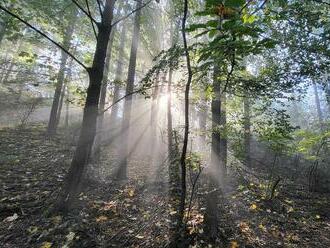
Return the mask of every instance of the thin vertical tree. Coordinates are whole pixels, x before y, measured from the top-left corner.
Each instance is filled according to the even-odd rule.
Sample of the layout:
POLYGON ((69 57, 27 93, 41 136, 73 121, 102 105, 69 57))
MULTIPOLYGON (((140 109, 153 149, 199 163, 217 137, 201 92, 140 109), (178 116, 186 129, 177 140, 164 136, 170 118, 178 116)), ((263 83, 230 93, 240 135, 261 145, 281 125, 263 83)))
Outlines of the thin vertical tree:
POLYGON ((131 111, 133 98, 132 95, 134 88, 136 65, 138 45, 140 36, 140 25, 142 1, 137 1, 136 6, 137 10, 135 14, 133 32, 129 63, 128 70, 127 82, 126 87, 126 93, 127 97, 125 98, 123 115, 122 124, 121 131, 122 129, 122 141, 120 155, 121 155, 119 168, 117 174, 117 179, 121 180, 127 178, 127 168, 128 150, 129 128, 131 117, 131 111))
MULTIPOLYGON (((120 97, 121 84, 123 77, 123 67, 125 54, 126 34, 127 29, 125 24, 123 23, 121 30, 120 39, 116 69, 115 76, 114 84, 114 88, 113 101, 112 99, 113 106, 111 109, 110 119, 110 123, 115 124, 117 123, 117 119, 119 108, 118 104, 116 104, 120 97)), ((110 136, 112 135, 111 133, 110 136)))
MULTIPOLYGON (((56 83, 54 95, 51 109, 50 114, 47 130, 47 135, 51 137, 51 136, 55 135, 59 121, 57 118, 59 116, 58 112, 60 111, 59 107, 60 103, 60 99, 63 88, 65 77, 65 71, 67 63, 68 58, 68 54, 65 51, 61 50, 61 55, 60 66, 56 81, 56 83)), ((75 27, 75 23, 77 19, 77 15, 78 13, 76 9, 70 14, 71 19, 68 23, 66 29, 63 40, 63 47, 67 50, 71 49, 70 48, 71 44, 70 44, 72 39, 75 27)))
POLYGON ((250 168, 251 166, 251 125, 250 100, 247 95, 247 93, 246 93, 243 99, 244 121, 244 161, 246 166, 250 168))
POLYGON ((184 0, 183 11, 183 15, 181 29, 183 43, 185 59, 186 59, 187 73, 188 74, 187 81, 185 86, 184 103, 184 129, 183 144, 182 151, 180 159, 181 171, 181 193, 179 211, 179 217, 178 226, 181 228, 184 220, 185 203, 186 199, 186 159, 188 143, 189 135, 189 101, 190 89, 192 81, 193 74, 191 65, 191 61, 189 51, 186 33, 186 25, 188 14, 188 0, 184 0))

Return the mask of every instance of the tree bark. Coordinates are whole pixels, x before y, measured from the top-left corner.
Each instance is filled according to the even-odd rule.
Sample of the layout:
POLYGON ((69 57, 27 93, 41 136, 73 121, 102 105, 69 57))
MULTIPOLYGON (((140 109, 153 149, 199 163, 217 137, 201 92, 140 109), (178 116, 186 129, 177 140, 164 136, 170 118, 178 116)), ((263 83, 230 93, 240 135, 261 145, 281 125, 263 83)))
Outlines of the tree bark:
POLYGON ((314 91, 315 101, 317 111, 317 115, 319 122, 319 123, 322 129, 323 121, 323 116, 322 112, 321 107, 319 96, 319 95, 316 83, 314 81, 313 83, 313 87, 314 91))
POLYGON ((226 109, 226 103, 227 101, 226 92, 222 92, 220 96, 221 100, 220 109, 220 126, 224 128, 222 136, 220 133, 220 177, 222 180, 222 186, 224 186, 227 174, 227 141, 226 126, 227 122, 226 109))
POLYGON ((213 96, 211 104, 212 122, 211 152, 211 163, 210 168, 207 173, 208 173, 208 193, 206 197, 205 228, 209 238, 213 240, 217 237, 218 229, 218 225, 219 219, 217 206, 219 201, 218 191, 219 187, 219 179, 222 180, 222 177, 219 177, 222 157, 220 157, 221 151, 220 136, 221 114, 221 90, 220 83, 218 79, 219 74, 219 70, 218 65, 214 64, 213 85, 213 96))
POLYGON ((251 166, 251 129, 250 110, 250 101, 248 97, 246 95, 243 100, 244 110, 244 160, 246 166, 250 168, 251 166))
MULTIPOLYGON (((115 124, 113 123, 117 123, 117 118, 118 114, 119 106, 118 104, 114 104, 119 100, 120 96, 121 84, 123 77, 123 61, 125 54, 124 47, 125 49, 126 39, 126 34, 127 28, 126 30, 126 25, 123 24, 123 25, 120 37, 120 45, 118 53, 117 65, 116 69, 115 80, 114 85, 115 83, 113 101, 112 100, 113 106, 111 110, 110 119, 110 123, 115 124)), ((112 134, 109 135, 112 136, 112 134)))
MULTIPOLYGON (((64 82, 65 75, 65 71, 68 58, 68 54, 66 53, 62 50, 61 53, 61 59, 59 72, 57 76, 57 81, 54 94, 53 101, 51 109, 50 114, 47 130, 47 134, 50 138, 56 134, 57 127, 58 122, 59 124, 59 120, 57 120, 58 112, 60 111, 59 106, 60 102, 60 98, 64 82)), ((77 12, 73 13, 73 19, 72 23, 69 23, 66 30, 66 33, 63 40, 63 47, 68 50, 70 47, 70 42, 71 42, 75 26, 75 23, 77 19, 77 12)))
POLYGON ((104 8, 102 20, 98 26, 99 30, 97 40, 96 48, 92 67, 88 69, 90 83, 87 91, 87 96, 84 109, 82 126, 78 142, 65 183, 56 205, 55 206, 55 210, 65 212, 72 207, 72 204, 75 199, 78 192, 79 192, 86 165, 90 159, 90 155, 96 132, 96 125, 98 113, 98 107, 100 95, 100 91, 103 77, 105 59, 106 57, 107 48, 112 27, 111 23, 113 18, 113 12, 115 0, 107 0, 104 8))
POLYGON ((135 14, 133 35, 132 40, 130 56, 128 71, 127 83, 126 88, 126 95, 132 94, 125 98, 124 106, 124 110, 121 131, 122 129, 122 142, 120 155, 121 157, 120 165, 117 174, 117 179, 121 180, 127 178, 127 166, 128 150, 129 128, 131 116, 132 100, 133 100, 132 93, 134 89, 134 85, 136 64, 136 59, 139 40, 140 34, 140 26, 141 12, 140 8, 142 7, 142 2, 137 0, 136 9, 138 9, 135 14))
POLYGON ((184 49, 187 67, 188 76, 187 81, 185 88, 184 105, 184 118, 185 122, 184 129, 183 145, 182 150, 180 161, 181 169, 181 192, 179 212, 179 218, 178 223, 181 228, 184 218, 185 205, 186 195, 186 158, 188 142, 189 134, 189 100, 190 88, 192 80, 192 71, 190 58, 187 40, 186 33, 186 24, 188 13, 188 0, 184 0, 184 11, 182 21, 182 30, 181 28, 184 49))
POLYGON ((111 32, 106 56, 105 67, 103 75, 102 86, 101 85, 100 99, 99 108, 101 112, 97 120, 97 133, 95 139, 93 150, 93 156, 99 153, 100 151, 100 146, 102 141, 103 133, 104 110, 105 106, 106 97, 108 82, 108 77, 110 68, 110 64, 112 52, 113 43, 116 30, 115 26, 111 32))
POLYGON ((56 127, 58 127, 61 118, 62 108, 65 96, 67 90, 68 84, 71 80, 72 73, 72 69, 71 69, 73 62, 72 58, 69 63, 69 65, 67 69, 67 74, 64 80, 64 81, 60 98, 59 106, 56 119, 56 127))
POLYGON ((1 45, 1 44, 5 36, 7 27, 8 25, 8 21, 4 20, 0 21, 0 47, 1 45))
POLYGON ((159 104, 158 99, 159 91, 160 75, 158 74, 157 73, 156 78, 155 87, 154 87, 152 95, 151 109, 150 112, 151 112, 150 119, 150 135, 151 139, 150 144, 150 154, 152 162, 153 164, 157 156, 155 154, 157 143, 157 128, 159 104))

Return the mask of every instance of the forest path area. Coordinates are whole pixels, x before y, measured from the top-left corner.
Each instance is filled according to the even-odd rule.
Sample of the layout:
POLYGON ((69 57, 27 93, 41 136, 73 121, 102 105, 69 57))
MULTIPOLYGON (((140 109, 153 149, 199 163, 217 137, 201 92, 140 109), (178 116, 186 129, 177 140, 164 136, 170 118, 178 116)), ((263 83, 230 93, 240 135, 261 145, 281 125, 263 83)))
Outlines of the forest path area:
POLYGON ((18 129, 4 128, 0 130, 1 149, 0 156, 1 161, 0 174, 0 183, 1 187, 0 200, 1 223, 0 232, 0 243, 5 247, 66 247, 118 247, 151 247, 160 246, 168 241, 167 230, 168 222, 166 213, 167 205, 167 191, 164 185, 147 181, 145 177, 146 173, 142 173, 136 162, 130 163, 131 175, 138 175, 122 182, 112 182, 108 181, 101 184, 92 180, 85 183, 83 192, 79 196, 80 211, 66 217, 60 216, 45 217, 45 212, 52 204, 62 184, 72 156, 73 148, 65 135, 61 134, 52 140, 45 139, 45 126, 36 125, 28 129, 18 129))
MULTIPOLYGON (((28 129, 5 128, 0 130, 0 184, 1 188, 0 197, 0 242, 3 247, 147 247, 165 247, 169 241, 169 229, 171 212, 168 202, 168 188, 166 184, 148 179, 154 170, 147 161, 132 160, 128 163, 130 179, 120 182, 114 182, 108 179, 102 182, 91 179, 86 180, 83 191, 79 196, 79 209, 66 216, 57 215, 46 218, 45 212, 52 204, 63 182, 74 148, 62 132, 52 140, 46 139, 44 135, 45 126, 35 125, 28 129)), ((277 196, 271 201, 267 201, 262 198, 264 188, 263 184, 252 183, 248 184, 234 184, 233 190, 227 194, 223 202, 225 215, 221 225, 230 247, 330 247, 330 241, 328 235, 330 231, 329 194, 308 193, 298 185, 278 188, 277 196)), ((208 247, 203 240, 201 216, 203 209, 199 209, 196 202, 190 223, 195 227, 190 229, 200 247, 208 247)), ((104 155, 111 156, 107 148, 100 161, 107 161, 109 166, 109 157, 103 158, 104 155)))

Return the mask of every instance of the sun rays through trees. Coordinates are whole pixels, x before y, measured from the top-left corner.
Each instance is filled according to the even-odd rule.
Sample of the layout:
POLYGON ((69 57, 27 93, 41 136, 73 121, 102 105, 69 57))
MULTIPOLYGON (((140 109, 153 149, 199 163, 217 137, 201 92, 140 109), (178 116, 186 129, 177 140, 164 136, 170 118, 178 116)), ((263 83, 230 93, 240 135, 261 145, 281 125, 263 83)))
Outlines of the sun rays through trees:
POLYGON ((330 118, 329 40, 330 36, 329 1, 289 0, 36 0, 2 0, 0 4, 0 139, 0 247, 174 247, 330 247, 329 234, 330 170, 329 166, 330 118))

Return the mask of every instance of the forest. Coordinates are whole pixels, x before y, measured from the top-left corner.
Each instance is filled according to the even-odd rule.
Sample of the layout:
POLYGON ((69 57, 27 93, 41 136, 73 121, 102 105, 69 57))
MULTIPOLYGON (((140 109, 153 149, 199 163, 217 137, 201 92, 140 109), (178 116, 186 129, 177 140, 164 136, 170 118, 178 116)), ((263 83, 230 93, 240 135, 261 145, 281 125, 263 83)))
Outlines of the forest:
POLYGON ((260 247, 309 248, 329 248, 330 243, 330 0, 0 0, 0 248, 75 248, 111 247, 158 248, 256 248, 260 247))

